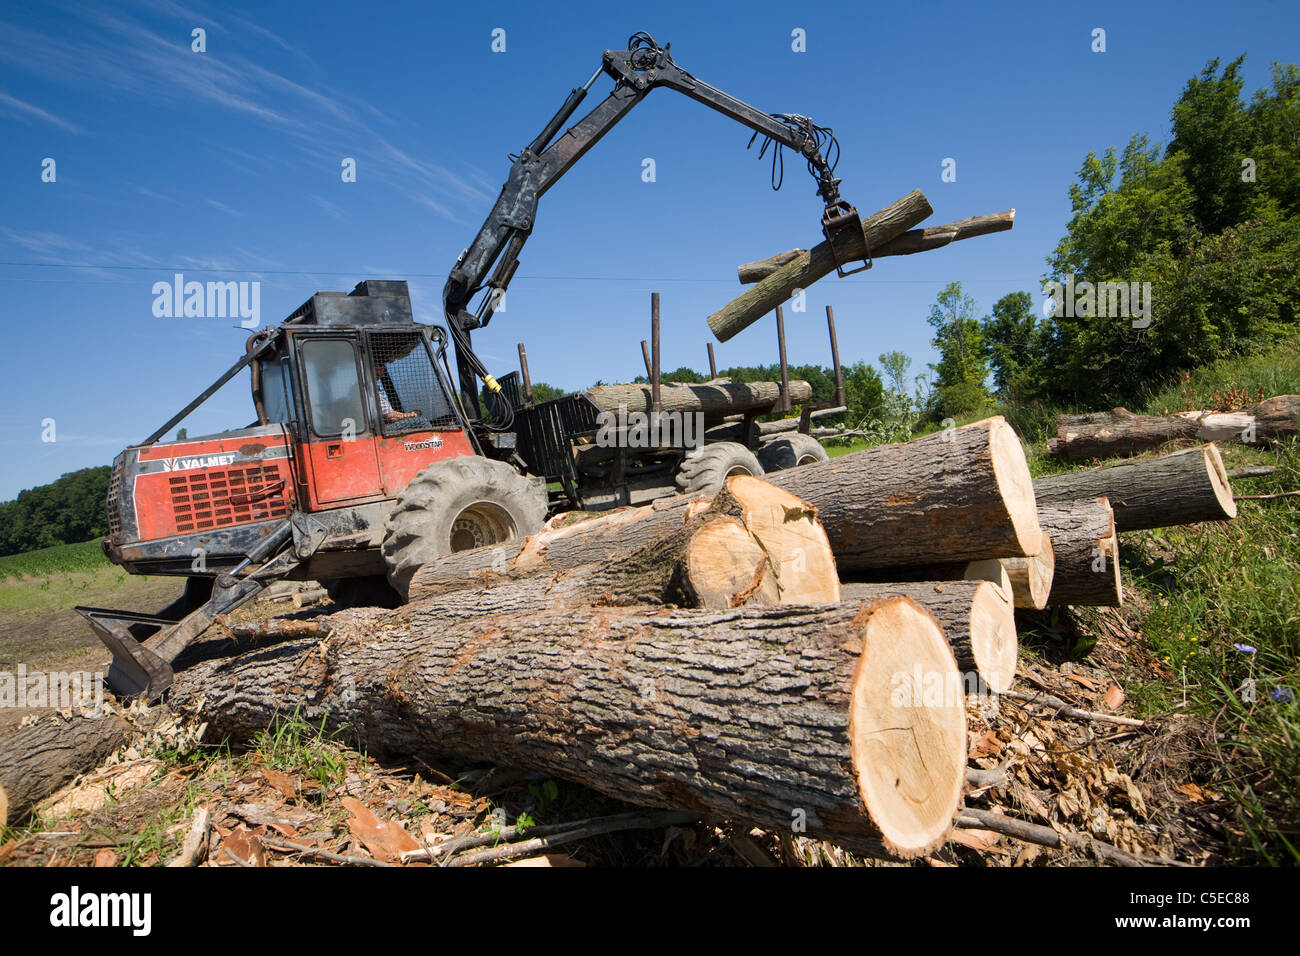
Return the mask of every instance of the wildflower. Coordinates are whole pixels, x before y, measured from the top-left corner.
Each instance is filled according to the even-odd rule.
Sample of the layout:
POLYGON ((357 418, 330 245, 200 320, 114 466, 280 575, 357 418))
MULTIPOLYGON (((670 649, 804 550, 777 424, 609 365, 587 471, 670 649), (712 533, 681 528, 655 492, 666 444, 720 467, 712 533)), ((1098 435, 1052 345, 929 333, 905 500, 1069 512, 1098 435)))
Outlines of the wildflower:
POLYGON ((1293 693, 1289 687, 1277 687, 1270 693, 1270 697, 1276 702, 1289 703, 1293 698, 1293 693))
POLYGON ((1252 654, 1256 653, 1256 648, 1252 646, 1245 644, 1233 643, 1233 648, 1243 653, 1252 654))

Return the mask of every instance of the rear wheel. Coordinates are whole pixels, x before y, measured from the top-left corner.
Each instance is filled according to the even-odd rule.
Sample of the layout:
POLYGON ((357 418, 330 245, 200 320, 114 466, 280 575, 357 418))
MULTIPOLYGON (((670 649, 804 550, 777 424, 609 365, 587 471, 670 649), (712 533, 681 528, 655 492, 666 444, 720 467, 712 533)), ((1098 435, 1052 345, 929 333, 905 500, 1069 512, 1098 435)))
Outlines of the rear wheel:
POLYGON ((417 475, 399 495, 388 520, 382 547, 390 584, 405 600, 412 575, 422 564, 458 551, 498 544, 534 533, 542 528, 547 508, 546 486, 541 480, 526 478, 505 463, 474 456, 465 456, 434 464, 417 475))
POLYGON ((749 475, 760 478, 765 472, 758 460, 750 450, 741 444, 732 442, 721 442, 707 445, 688 454, 679 465, 675 481, 682 494, 688 494, 703 491, 714 492, 721 488, 726 478, 735 475, 749 475))
POLYGON ((829 460, 829 456, 820 442, 811 436, 798 433, 770 441, 759 451, 757 456, 765 471, 771 472, 829 460))

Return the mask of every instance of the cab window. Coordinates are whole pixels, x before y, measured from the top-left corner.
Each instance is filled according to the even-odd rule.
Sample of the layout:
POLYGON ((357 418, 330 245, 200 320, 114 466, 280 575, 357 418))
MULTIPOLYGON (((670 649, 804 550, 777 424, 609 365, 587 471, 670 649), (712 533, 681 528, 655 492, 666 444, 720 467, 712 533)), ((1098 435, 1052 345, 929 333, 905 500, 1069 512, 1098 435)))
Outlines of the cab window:
POLYGON ((366 431, 366 420, 361 394, 355 348, 350 341, 339 339, 307 339, 299 344, 311 429, 318 437, 333 437, 348 432, 355 434, 366 431))

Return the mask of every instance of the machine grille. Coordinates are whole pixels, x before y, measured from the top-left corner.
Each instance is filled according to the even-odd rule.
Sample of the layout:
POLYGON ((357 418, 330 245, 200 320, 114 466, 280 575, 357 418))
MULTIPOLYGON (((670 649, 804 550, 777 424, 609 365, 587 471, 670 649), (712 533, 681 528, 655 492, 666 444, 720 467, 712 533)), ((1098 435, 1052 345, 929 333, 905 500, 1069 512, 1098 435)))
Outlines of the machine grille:
POLYGON ((173 476, 168 480, 177 533, 181 534, 286 516, 290 509, 289 496, 284 493, 285 478, 277 468, 263 465, 191 472, 173 476))
POLYGON ((118 456, 114 462, 111 472, 106 501, 106 507, 108 526, 110 536, 116 538, 120 536, 122 528, 121 506, 122 508, 121 495, 122 479, 124 468, 124 456, 118 456))

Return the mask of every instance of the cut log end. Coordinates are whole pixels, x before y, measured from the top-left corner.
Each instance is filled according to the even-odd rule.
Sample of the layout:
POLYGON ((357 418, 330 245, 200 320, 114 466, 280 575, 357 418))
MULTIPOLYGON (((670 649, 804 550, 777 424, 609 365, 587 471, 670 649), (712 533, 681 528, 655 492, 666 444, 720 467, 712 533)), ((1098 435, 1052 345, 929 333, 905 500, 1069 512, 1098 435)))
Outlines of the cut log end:
POLYGON ((868 616, 859 632, 862 650, 852 687, 850 724, 851 756, 861 799, 885 846, 898 857, 911 858, 930 852, 945 840, 959 806, 964 781, 966 721, 963 696, 950 690, 960 687, 960 676, 952 653, 936 620, 908 597, 891 597, 876 602, 864 611, 868 616), (924 695, 924 687, 907 687, 918 673, 949 689, 937 701, 924 695))
POLYGON ((768 556, 780 590, 780 603, 816 604, 839 602, 840 586, 833 552, 826 533, 817 517, 817 509, 790 492, 748 475, 735 475, 726 480, 726 493, 740 505, 745 526, 768 556))
POLYGON ((1046 607, 1051 589, 1055 566, 1054 550, 1049 533, 1043 530, 1039 552, 1032 556, 1021 556, 1001 559, 1001 563, 1007 572, 1010 583, 1012 599, 1016 608, 1041 610, 1046 607))
POLYGON ((1216 444, 1210 443, 1203 446, 1207 469, 1207 474, 1216 499, 1223 511, 1226 519, 1230 520, 1235 518, 1237 514, 1237 506, 1220 452, 1216 444))
POLYGON ((1014 681, 1018 652, 1018 641, 1013 605, 1009 594, 991 582, 981 581, 971 602, 970 619, 970 645, 978 676, 988 690, 998 695, 1009 689, 1014 681))
POLYGON ((780 603, 780 592, 768 556, 762 547, 737 519, 722 517, 710 521, 692 536, 685 560, 686 584, 698 607, 709 609, 725 609, 746 604, 773 605, 780 603))
POLYGON ((995 478, 1013 525, 1020 555, 1033 555, 1039 549, 1042 537, 1032 479, 1025 454, 1015 431, 1001 416, 989 420, 989 444, 995 478))

